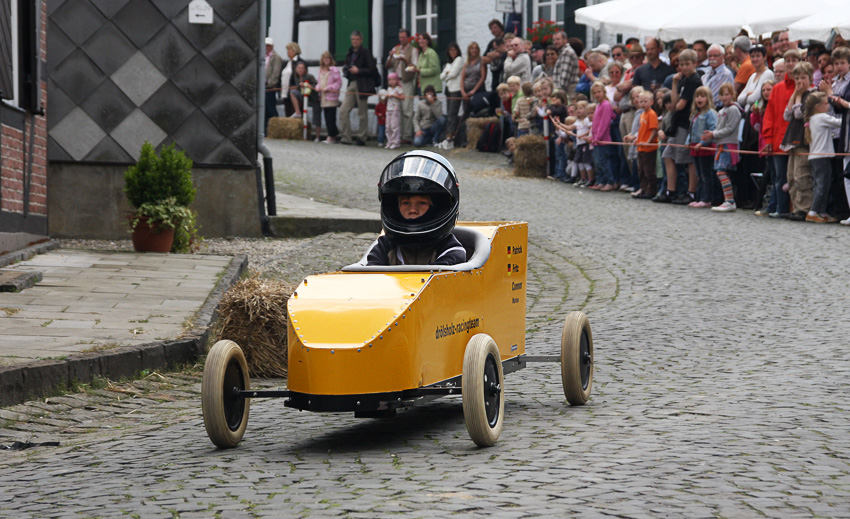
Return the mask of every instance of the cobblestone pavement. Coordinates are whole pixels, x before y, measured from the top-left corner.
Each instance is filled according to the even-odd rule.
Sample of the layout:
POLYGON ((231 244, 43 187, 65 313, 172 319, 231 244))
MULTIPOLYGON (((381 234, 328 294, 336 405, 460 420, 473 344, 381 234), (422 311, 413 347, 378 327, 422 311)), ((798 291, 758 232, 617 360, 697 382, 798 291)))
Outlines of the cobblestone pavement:
MULTIPOLYGON (((497 445, 480 450, 467 438, 459 399, 442 399, 385 421, 296 412, 273 400, 255 400, 244 442, 235 450, 215 450, 206 438, 200 416, 198 372, 149 378, 136 383, 2 410, 4 440, 61 441, 61 446, 0 453, 0 517, 114 517, 124 513, 141 517, 392 517, 566 517, 850 517, 850 426, 847 298, 850 234, 845 228, 760 219, 747 213, 723 214, 632 200, 619 193, 593 193, 548 181, 511 178, 499 170, 500 156, 456 152, 449 155, 461 175, 462 219, 522 219, 530 222, 527 338, 531 355, 557 352, 561 322, 567 310, 584 309, 593 323, 596 366, 593 395, 587 406, 570 408, 564 401, 557 365, 536 365, 507 377, 506 426, 497 445)), ((378 149, 271 142, 281 189, 368 210, 376 205, 375 183, 380 169, 394 154, 378 149)), ((304 247, 287 257, 294 265, 311 254, 304 247)))

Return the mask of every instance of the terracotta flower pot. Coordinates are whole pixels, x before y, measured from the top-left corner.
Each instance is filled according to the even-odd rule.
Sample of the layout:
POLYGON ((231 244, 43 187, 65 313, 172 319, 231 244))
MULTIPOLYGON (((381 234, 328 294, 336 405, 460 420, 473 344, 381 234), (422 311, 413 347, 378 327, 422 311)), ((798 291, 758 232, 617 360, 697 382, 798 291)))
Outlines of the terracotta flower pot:
POLYGON ((138 222, 132 234, 132 240, 135 251, 142 252, 170 252, 175 234, 175 229, 164 226, 157 226, 155 222, 152 227, 146 218, 141 218, 138 222))

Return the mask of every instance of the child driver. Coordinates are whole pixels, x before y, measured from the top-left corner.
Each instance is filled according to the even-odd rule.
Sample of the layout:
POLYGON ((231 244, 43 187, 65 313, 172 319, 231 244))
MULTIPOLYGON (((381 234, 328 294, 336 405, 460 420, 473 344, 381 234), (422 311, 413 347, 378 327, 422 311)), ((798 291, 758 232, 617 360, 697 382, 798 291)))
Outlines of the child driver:
POLYGON ((459 194, 457 178, 453 168, 444 157, 424 150, 415 150, 396 157, 383 171, 379 183, 379 198, 381 202, 381 217, 384 233, 367 253, 367 265, 454 265, 466 261, 466 250, 452 233, 457 219, 459 204, 459 194))

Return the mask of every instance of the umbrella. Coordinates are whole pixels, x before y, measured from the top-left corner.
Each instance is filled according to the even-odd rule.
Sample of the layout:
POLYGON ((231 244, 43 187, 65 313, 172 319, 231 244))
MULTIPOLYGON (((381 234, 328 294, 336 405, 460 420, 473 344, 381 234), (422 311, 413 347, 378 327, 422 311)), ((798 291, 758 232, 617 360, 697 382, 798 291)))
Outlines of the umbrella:
POLYGON ((850 39, 850 12, 846 9, 831 9, 822 11, 797 21, 789 25, 789 37, 795 40, 802 39, 812 39, 827 42, 834 31, 846 39, 850 39))
POLYGON ((683 2, 676 0, 613 0, 575 11, 577 21, 587 18, 585 9, 599 8, 589 13, 593 23, 605 28, 610 32, 634 35, 641 37, 659 37, 663 40, 684 39, 691 42, 697 39, 704 39, 711 42, 729 42, 746 26, 757 34, 785 28, 790 24, 815 13, 832 9, 839 0, 749 0, 745 2, 738 0, 713 0, 709 3, 699 2, 683 2), (606 4, 610 4, 604 9, 600 8, 606 4))

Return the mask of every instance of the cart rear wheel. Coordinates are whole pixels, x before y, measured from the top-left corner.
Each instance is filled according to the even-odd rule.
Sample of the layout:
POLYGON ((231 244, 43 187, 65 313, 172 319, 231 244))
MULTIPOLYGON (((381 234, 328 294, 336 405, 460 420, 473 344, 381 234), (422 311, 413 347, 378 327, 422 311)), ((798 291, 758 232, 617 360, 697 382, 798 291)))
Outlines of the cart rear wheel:
POLYGON ((484 334, 477 334, 470 339, 465 351, 462 376, 462 391, 463 409, 466 427, 471 438, 478 446, 485 447, 492 446, 498 440, 503 426, 504 404, 504 376, 499 351, 491 336, 484 334))
POLYGON ((206 359, 203 373, 202 392, 202 410, 206 431, 212 443, 221 448, 233 448, 241 441, 247 426, 250 403, 250 399, 238 398, 235 394, 236 390, 250 390, 250 384, 247 363, 240 347, 232 341, 223 340, 217 342, 211 349, 206 359))
POLYGON ((593 370, 593 341, 590 323, 586 315, 581 312, 572 312, 567 315, 562 333, 561 348, 561 371, 563 388, 566 399, 572 405, 583 405, 589 400, 592 386, 593 370))

